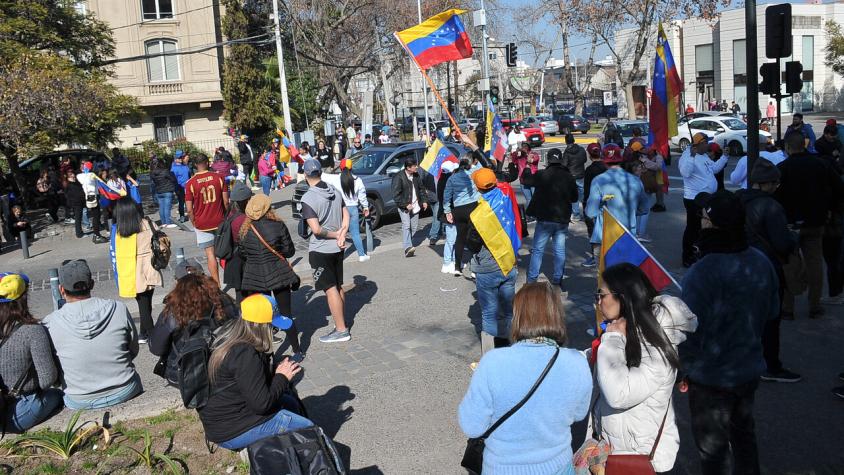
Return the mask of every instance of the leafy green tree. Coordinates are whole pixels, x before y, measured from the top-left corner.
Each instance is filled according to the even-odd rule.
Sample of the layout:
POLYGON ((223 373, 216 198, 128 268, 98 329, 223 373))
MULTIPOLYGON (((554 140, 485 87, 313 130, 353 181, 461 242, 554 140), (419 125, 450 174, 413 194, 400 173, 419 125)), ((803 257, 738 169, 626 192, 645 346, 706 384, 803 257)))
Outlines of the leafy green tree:
POLYGON ((825 53, 825 64, 839 74, 844 76, 844 34, 840 25, 833 20, 828 20, 825 25, 825 29, 827 34, 827 45, 824 49, 825 53))
POLYGON ((114 55, 114 43, 107 25, 90 15, 83 15, 77 12, 69 0, 9 0, 0 2, 0 151, 5 157, 16 181, 26 196, 18 165, 19 159, 66 144, 77 144, 102 148, 114 140, 123 123, 138 111, 134 98, 119 94, 116 88, 107 81, 110 70, 99 66, 102 60, 114 55))
MULTIPOLYGON (((242 43, 230 45, 224 64, 223 79, 223 98, 226 118, 230 126, 261 140, 267 138, 274 130, 273 118, 275 114, 274 103, 269 81, 265 77, 265 72, 260 52, 256 45, 242 43)), ((223 34, 230 39, 247 38, 254 29, 258 17, 247 13, 240 0, 221 0, 226 13, 222 21, 223 34)))
MULTIPOLYGON (((320 90, 320 86, 313 74, 309 74, 305 71, 300 71, 296 64, 285 60, 289 103, 291 112, 291 119, 293 123, 293 130, 303 130, 320 114, 318 97, 320 90)), ((276 111, 280 112, 281 99, 277 55, 272 55, 264 61, 265 76, 272 86, 273 101, 277 106, 276 111)), ((279 125, 283 124, 283 118, 278 115, 273 119, 279 125)))

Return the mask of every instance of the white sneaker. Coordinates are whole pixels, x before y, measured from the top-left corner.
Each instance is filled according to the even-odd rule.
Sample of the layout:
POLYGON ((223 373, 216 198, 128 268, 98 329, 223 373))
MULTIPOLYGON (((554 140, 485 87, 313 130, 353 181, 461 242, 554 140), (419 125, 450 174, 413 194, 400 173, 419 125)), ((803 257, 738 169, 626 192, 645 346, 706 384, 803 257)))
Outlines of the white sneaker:
POLYGON ((364 256, 359 256, 359 262, 364 262, 369 261, 371 257, 368 255, 362 255, 364 256))
POLYGON ((178 225, 172 223, 162 226, 165 228, 178 228, 178 225))
POLYGON ((453 274, 455 271, 455 266, 454 262, 447 264, 443 264, 442 268, 441 269, 441 273, 448 274, 453 274))

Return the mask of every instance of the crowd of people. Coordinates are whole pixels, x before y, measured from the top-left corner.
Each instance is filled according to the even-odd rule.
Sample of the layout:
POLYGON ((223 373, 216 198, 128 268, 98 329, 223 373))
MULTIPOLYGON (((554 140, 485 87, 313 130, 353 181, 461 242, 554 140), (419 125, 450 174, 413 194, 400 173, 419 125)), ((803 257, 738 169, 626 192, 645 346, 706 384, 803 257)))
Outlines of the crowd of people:
MULTIPOLYGON (((638 134, 620 147, 610 135, 583 148, 567 133, 565 150, 551 148, 543 161, 527 142, 516 142, 504 161, 489 160, 468 135, 458 136, 467 152, 432 176, 412 156, 392 178, 392 193, 401 218, 403 255, 415 256, 420 214, 430 207, 434 218, 426 237, 433 248, 444 234, 441 272, 473 279, 480 313, 481 358, 472 364, 473 376, 458 410, 458 423, 468 438, 485 438, 483 473, 590 473, 618 462, 613 456, 643 454, 657 474, 673 469, 680 443, 673 397, 675 388, 688 395, 692 434, 704 474, 760 473, 753 409, 758 382, 797 382, 802 379, 779 360, 781 321, 795 319, 795 297, 808 293, 808 318, 822 318, 825 304, 844 304, 842 142, 833 119, 817 141, 797 115, 781 146, 767 146, 751 168, 744 156, 727 181, 742 189, 726 191, 722 173, 729 159, 699 133, 678 160, 687 220, 680 250, 685 273, 680 296, 661 295, 640 267, 626 263, 603 268, 593 301, 603 319, 589 348, 570 349, 560 291, 565 289, 569 224, 583 220, 589 237, 583 267, 595 267, 601 251, 605 211, 642 243, 648 243, 648 215, 665 210, 665 158, 638 134), (524 203, 513 216, 525 231, 534 223, 525 284, 518 287, 518 261, 504 264, 491 237, 471 218, 488 200, 516 197, 510 184, 519 181, 524 203), (571 425, 587 417, 589 426, 581 449, 573 452, 571 425), (548 282, 539 282, 545 248, 550 240, 554 257, 548 282), (822 297, 825 276, 829 295, 822 297)), ((278 138, 258 157, 244 135, 239 142, 240 168, 224 149, 214 158, 177 153, 172 164, 154 162, 150 172, 159 209, 159 225, 147 218, 131 192, 119 193, 137 184, 130 169, 98 170, 92 162, 81 163, 81 173, 66 171, 68 184, 79 182, 85 202, 73 204, 77 234, 87 209, 96 243, 103 241, 100 209, 113 223, 110 248, 120 297, 136 299, 141 325, 137 328, 124 302, 93 296, 94 280, 85 260, 66 261, 58 270, 63 306, 38 322, 28 311, 28 278, 22 274, 0 274, 0 375, 16 399, 4 422, 6 430, 25 431, 62 408, 95 409, 122 403, 143 392, 143 381, 132 363, 144 342, 160 360, 155 372, 173 386, 186 385, 178 357, 190 335, 202 326, 215 335, 207 364, 208 390, 197 409, 208 440, 235 451, 271 435, 314 425, 301 413, 293 382, 306 356, 300 344, 292 298, 302 282, 288 260, 297 253, 289 227, 273 210, 270 191, 285 184, 280 156, 289 150, 278 138), (208 265, 185 261, 175 266, 175 283, 156 322, 152 316, 153 293, 165 284, 153 249, 158 229, 176 227, 170 216, 175 193, 181 222, 189 222, 208 265), (275 346, 287 339, 292 355, 273 355, 275 346), (115 195, 105 203, 101 200, 103 185, 115 195), (258 193, 249 177, 260 176, 258 193)), ((295 232, 307 241, 314 290, 325 293, 332 329, 318 339, 325 344, 351 341, 343 284, 345 251, 351 239, 360 262, 371 260, 371 245, 365 247, 358 231, 370 213, 366 190, 346 156, 369 145, 354 130, 342 131, 345 151, 301 143, 297 167, 288 172, 307 183, 295 232)), ((844 386, 833 391, 844 399, 844 386)))

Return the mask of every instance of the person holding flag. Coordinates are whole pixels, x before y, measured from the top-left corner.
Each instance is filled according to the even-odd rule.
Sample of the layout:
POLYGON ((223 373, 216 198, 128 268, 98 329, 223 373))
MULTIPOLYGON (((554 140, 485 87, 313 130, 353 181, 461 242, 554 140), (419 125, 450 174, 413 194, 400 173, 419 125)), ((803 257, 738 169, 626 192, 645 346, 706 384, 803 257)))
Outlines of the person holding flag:
POLYGON ((109 239, 105 237, 101 234, 101 210, 99 206, 99 183, 103 183, 93 172, 93 162, 89 161, 84 161, 81 167, 81 172, 77 176, 77 180, 82 187, 85 195, 85 204, 93 230, 93 238, 92 240, 94 244, 100 244, 109 242, 109 239))
POLYGON ((434 218, 431 225, 428 236, 429 242, 431 246, 435 245, 439 237, 440 231, 440 224, 437 218, 440 210, 440 204, 437 196, 442 193, 437 191, 437 184, 443 172, 443 166, 449 162, 455 166, 458 164, 458 158, 449 148, 445 146, 443 137, 441 132, 438 132, 438 137, 427 151, 420 165, 421 169, 427 172, 423 177, 423 184, 429 194, 427 201, 431 207, 434 218))

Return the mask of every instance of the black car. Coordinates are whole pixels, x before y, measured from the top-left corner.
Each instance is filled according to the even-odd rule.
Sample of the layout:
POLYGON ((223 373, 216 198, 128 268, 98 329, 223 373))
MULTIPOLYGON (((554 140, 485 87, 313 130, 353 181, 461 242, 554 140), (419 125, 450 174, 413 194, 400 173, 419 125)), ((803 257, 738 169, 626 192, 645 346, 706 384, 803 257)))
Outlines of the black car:
POLYGON ((559 124, 559 132, 563 134, 578 132, 585 134, 589 132, 591 125, 587 119, 580 115, 568 114, 563 114, 555 117, 559 124))
POLYGON ((38 194, 32 192, 40 175, 42 169, 53 167, 57 171, 59 170, 61 161, 63 157, 69 157, 74 171, 78 172, 81 164, 86 161, 91 161, 96 165, 100 163, 110 164, 110 159, 103 153, 99 151, 87 149, 70 149, 45 153, 24 161, 19 164, 19 168, 24 178, 25 185, 30 192, 28 195, 31 199, 38 199, 38 194))

